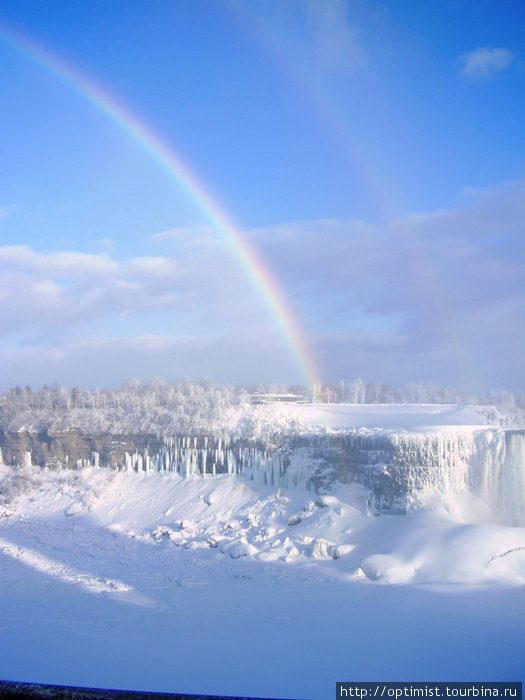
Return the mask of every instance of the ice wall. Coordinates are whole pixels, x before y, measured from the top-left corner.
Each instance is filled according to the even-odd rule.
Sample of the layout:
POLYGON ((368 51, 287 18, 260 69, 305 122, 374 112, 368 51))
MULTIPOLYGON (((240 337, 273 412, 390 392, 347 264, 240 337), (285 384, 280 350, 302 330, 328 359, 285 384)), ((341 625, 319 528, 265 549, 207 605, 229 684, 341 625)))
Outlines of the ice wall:
POLYGON ((326 491, 335 483, 358 483, 366 487, 368 508, 377 513, 403 513, 422 496, 440 493, 472 493, 484 499, 500 522, 510 525, 525 525, 525 430, 446 428, 428 433, 395 433, 382 430, 353 430, 325 433, 274 436, 271 445, 247 440, 233 440, 227 436, 176 436, 164 439, 154 436, 99 436, 90 438, 78 435, 47 437, 45 441, 26 435, 3 443, 3 459, 6 464, 37 464, 56 467, 93 465, 143 473, 176 473, 183 477, 235 474, 268 486, 326 491))
POLYGON ((422 495, 470 492, 483 498, 502 522, 509 525, 525 525, 525 431, 494 429, 476 431, 455 429, 429 433, 364 433, 356 431, 331 435, 313 435, 285 439, 278 447, 268 448, 221 439, 186 437, 169 438, 156 454, 125 454, 125 469, 143 472, 175 472, 186 478, 193 475, 236 474, 266 485, 287 488, 301 488, 316 491, 328 489, 335 481, 346 483, 356 482, 368 487, 368 506, 377 513, 402 513, 422 495))
POLYGON ((284 454, 277 450, 271 451, 258 446, 234 443, 228 438, 219 438, 184 436, 166 438, 162 447, 150 455, 147 449, 143 452, 125 453, 123 467, 126 471, 147 472, 169 472, 176 473, 184 477, 215 475, 224 473, 241 475, 268 485, 289 487, 284 466, 284 454))
POLYGON ((525 525, 525 431, 510 430, 480 432, 475 438, 476 447, 469 464, 468 485, 471 490, 482 497, 501 518, 505 524, 514 525, 525 525))
POLYGON ((371 471, 369 484, 375 501, 376 511, 398 512, 420 495, 469 492, 482 498, 501 522, 508 525, 525 525, 525 430, 484 429, 475 431, 463 430, 442 431, 428 434, 400 434, 389 437, 394 447, 391 462, 371 471))

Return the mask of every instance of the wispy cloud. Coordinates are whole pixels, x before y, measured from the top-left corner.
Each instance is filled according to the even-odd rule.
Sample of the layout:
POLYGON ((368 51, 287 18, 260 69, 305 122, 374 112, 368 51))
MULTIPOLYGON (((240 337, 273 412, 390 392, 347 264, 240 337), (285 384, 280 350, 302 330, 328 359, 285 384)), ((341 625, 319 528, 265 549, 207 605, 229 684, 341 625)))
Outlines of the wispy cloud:
POLYGON ((4 206, 0 205, 0 219, 6 218, 12 214, 16 209, 16 207, 12 205, 11 206, 7 205, 4 206))
POLYGON ((112 252, 116 247, 116 240, 112 238, 102 238, 95 241, 95 244, 98 248, 108 252, 112 252))
POLYGON ((317 75, 353 71, 366 65, 367 55, 363 44, 360 40, 357 24, 352 20, 348 2, 344 0, 305 0, 299 3, 247 3, 240 0, 233 0, 229 5, 242 20, 242 25, 250 28, 254 36, 273 57, 281 70, 285 71, 294 83, 302 84, 311 81, 313 73, 317 75))
POLYGON ((444 383, 489 383, 496 386, 521 382, 520 375, 525 369, 520 335, 525 322, 525 301, 523 297, 525 274, 525 242, 522 235, 525 218, 525 180, 500 187, 472 192, 467 204, 453 209, 410 215, 383 225, 371 225, 361 221, 332 220, 291 224, 250 232, 258 245, 262 246, 277 267, 279 277, 300 292, 297 301, 328 367, 338 368, 342 377, 350 366, 353 372, 398 382, 415 378, 433 378, 444 383), (343 342, 330 340, 333 329, 338 329, 343 342))
POLYGON ((147 237, 155 242, 172 244, 173 243, 182 243, 186 245, 196 246, 203 245, 210 245, 217 239, 211 226, 203 225, 195 225, 186 227, 177 227, 161 232, 151 234, 147 237))
POLYGON ((490 79, 508 68, 514 61, 514 56, 508 49, 504 48, 481 47, 458 57, 459 69, 459 75, 463 78, 469 80, 485 80, 490 79))
POLYGON ((216 329, 208 333, 177 334, 167 326, 165 334, 135 335, 131 337, 113 336, 102 338, 93 335, 84 337, 48 340, 42 343, 14 348, 0 348, 1 382, 5 386, 21 383, 36 386, 56 380, 70 386, 79 385, 115 387, 132 376, 145 380, 155 376, 174 381, 186 376, 197 379, 206 378, 228 383, 253 382, 254 365, 257 369, 257 380, 264 382, 288 382, 296 370, 293 360, 283 347, 281 340, 271 330, 253 335, 218 333, 216 329))
POLYGON ((304 5, 307 16, 311 39, 311 47, 314 52, 317 64, 329 71, 345 68, 359 68, 367 61, 364 49, 359 41, 356 27, 351 25, 347 16, 348 4, 345 0, 308 0, 304 5))

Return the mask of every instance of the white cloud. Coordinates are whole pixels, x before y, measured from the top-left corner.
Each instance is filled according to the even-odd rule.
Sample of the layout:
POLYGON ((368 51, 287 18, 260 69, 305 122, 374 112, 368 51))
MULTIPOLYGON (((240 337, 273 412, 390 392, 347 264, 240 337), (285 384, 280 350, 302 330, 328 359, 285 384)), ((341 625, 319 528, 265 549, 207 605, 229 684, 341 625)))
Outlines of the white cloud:
POLYGON ((179 267, 176 261, 172 259, 161 257, 142 257, 132 259, 126 263, 125 268, 128 273, 129 271, 130 276, 143 275, 159 278, 163 278, 168 276, 172 277, 178 273, 179 267))
MULTIPOLYGON (((268 265, 312 343, 319 364, 331 381, 358 376, 397 383, 428 379, 445 384, 524 389, 525 368, 524 341, 525 316, 525 180, 490 189, 465 191, 461 206, 447 210, 414 214, 380 225, 354 220, 330 220, 295 222, 248 231, 245 235, 268 265)), ((128 376, 205 377, 228 381, 302 381, 286 343, 249 279, 225 245, 195 246, 170 239, 164 241, 177 255, 138 257, 123 260, 69 251, 43 253, 26 246, 0 246, 0 368, 0 384, 31 381, 22 374, 42 375, 41 382, 67 381, 102 384, 114 373, 120 382, 128 376)))
POLYGON ((198 333, 202 328, 213 329, 242 327, 247 334, 251 325, 256 326, 258 314, 268 321, 269 314, 247 278, 224 245, 214 249, 189 247, 178 251, 176 256, 144 256, 118 261, 106 254, 96 255, 71 251, 44 253, 25 245, 0 247, 0 338, 18 338, 19 342, 41 343, 44 338, 51 339, 65 338, 77 333, 106 332, 108 327, 116 325, 125 333, 125 324, 134 328, 153 328, 164 322, 179 333, 189 329, 198 333))
POLYGON ((119 267, 107 254, 92 254, 69 251, 63 251, 51 253, 40 253, 25 245, 0 246, 0 266, 7 266, 25 269, 54 276, 59 275, 69 275, 82 278, 88 276, 104 276, 115 273, 119 267))
POLYGON ((364 222, 335 220, 300 223, 254 231, 250 235, 276 267, 278 277, 296 292, 297 305, 304 317, 324 359, 322 365, 331 368, 333 380, 355 374, 397 382, 429 378, 439 382, 460 385, 465 382, 524 388, 525 360, 523 354, 525 318, 525 180, 472 194, 468 204, 460 208, 408 216, 384 225, 370 225, 364 222), (339 329, 346 342, 330 341, 334 329, 339 329))
POLYGON ((469 80, 484 80, 489 79, 508 68, 514 62, 514 56, 508 49, 504 48, 480 47, 457 58, 460 65, 459 74, 462 77, 469 80))

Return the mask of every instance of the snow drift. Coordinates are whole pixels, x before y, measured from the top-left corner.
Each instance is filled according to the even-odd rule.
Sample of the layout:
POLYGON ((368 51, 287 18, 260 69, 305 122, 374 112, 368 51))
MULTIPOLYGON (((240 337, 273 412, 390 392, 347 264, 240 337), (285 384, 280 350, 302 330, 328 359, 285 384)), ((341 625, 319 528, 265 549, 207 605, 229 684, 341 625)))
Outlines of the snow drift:
POLYGON ((25 451, 18 467, 5 458, 0 467, 0 622, 3 632, 0 677, 28 681, 188 693, 321 699, 332 696, 336 681, 346 678, 404 680, 523 680, 522 632, 525 621, 525 528, 519 526, 523 513, 523 432, 482 425, 472 413, 450 408, 435 414, 437 426, 428 424, 429 413, 389 409, 396 430, 389 430, 387 412, 376 410, 362 429, 350 423, 357 419, 347 407, 338 417, 331 407, 332 426, 297 420, 302 408, 274 408, 275 424, 254 410, 249 429, 257 441, 241 443, 240 431, 232 435, 187 435, 130 444, 131 437, 110 436, 112 453, 124 456, 119 469, 105 467, 103 450, 83 461, 52 469, 35 466, 25 451))

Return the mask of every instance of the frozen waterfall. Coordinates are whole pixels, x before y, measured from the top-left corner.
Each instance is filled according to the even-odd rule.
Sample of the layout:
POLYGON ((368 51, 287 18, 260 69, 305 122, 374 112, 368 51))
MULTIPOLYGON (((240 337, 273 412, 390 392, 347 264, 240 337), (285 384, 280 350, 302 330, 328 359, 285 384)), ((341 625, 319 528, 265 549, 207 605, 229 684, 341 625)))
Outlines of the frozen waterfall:
POLYGON ((336 431, 273 435, 271 444, 227 437, 184 435, 165 438, 154 436, 103 436, 61 435, 39 439, 38 435, 11 433, 1 446, 5 465, 38 465, 45 467, 97 466, 141 473, 175 473, 185 478, 210 477, 220 474, 234 474, 269 486, 327 492, 336 483, 357 483, 365 487, 368 506, 375 513, 403 513, 423 496, 451 493, 471 493, 482 498, 490 507, 499 522, 509 525, 525 525, 525 430, 494 428, 475 429, 455 427, 423 432, 395 432, 382 429, 351 429, 336 431))
POLYGON ((525 431, 515 430, 489 429, 473 431, 456 430, 427 433, 379 433, 365 434, 355 431, 333 435, 315 435, 284 439, 281 445, 272 449, 220 439, 184 437, 166 439, 163 447, 155 455, 141 454, 125 454, 125 469, 142 472, 175 472, 184 477, 211 475, 223 473, 236 474, 266 485, 287 488, 303 488, 315 491, 326 490, 335 482, 362 484, 370 489, 369 504, 375 512, 402 513, 421 495, 470 492, 482 498, 502 522, 509 525, 525 525, 525 431))

